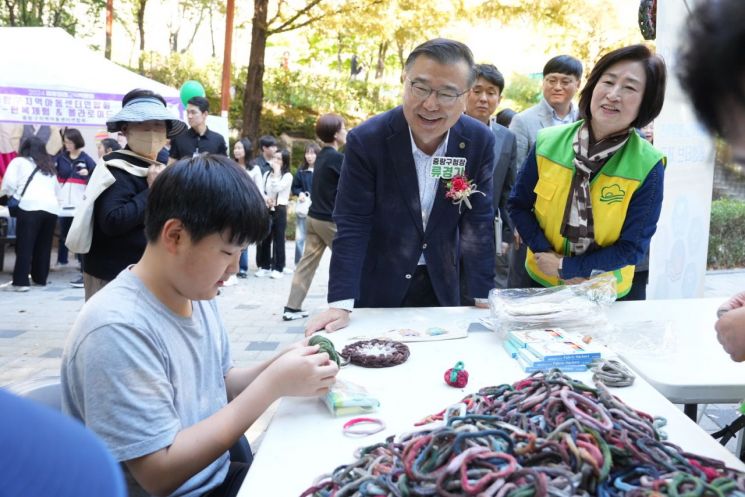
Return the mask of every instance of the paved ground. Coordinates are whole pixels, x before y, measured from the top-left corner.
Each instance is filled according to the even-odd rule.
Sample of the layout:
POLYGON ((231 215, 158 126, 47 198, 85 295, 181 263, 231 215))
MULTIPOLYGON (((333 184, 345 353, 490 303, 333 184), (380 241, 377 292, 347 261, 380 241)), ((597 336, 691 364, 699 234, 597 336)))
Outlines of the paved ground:
MULTIPOLYGON (((33 287, 28 293, 0 292, 0 386, 41 376, 58 375, 61 355, 67 333, 83 303, 83 290, 70 287, 69 282, 77 277, 78 273, 73 267, 51 272, 48 287, 33 287)), ((302 338, 304 320, 284 322, 281 317, 291 284, 292 275, 286 275, 280 280, 253 277, 255 252, 252 247, 250 254, 252 272, 248 279, 238 280, 236 285, 224 288, 217 299, 229 333, 235 362, 240 366, 262 361, 286 344, 302 338)), ((745 270, 709 272, 706 277, 705 297, 725 297, 745 289, 745 270)), ((312 311, 325 307, 330 253, 327 252, 320 265, 304 307, 312 311)), ((714 431, 737 417, 733 405, 709 405, 699 421, 708 431, 714 431)), ((0 284, 10 280, 14 259, 11 248, 6 255, 5 266, 0 274, 0 284)), ((294 245, 287 243, 287 255, 293 257, 294 245)))

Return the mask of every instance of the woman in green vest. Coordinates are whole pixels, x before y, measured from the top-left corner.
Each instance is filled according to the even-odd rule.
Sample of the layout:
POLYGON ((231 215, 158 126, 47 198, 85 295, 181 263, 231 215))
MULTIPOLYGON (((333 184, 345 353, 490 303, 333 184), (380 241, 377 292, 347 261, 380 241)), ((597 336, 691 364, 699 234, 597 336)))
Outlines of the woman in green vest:
POLYGON ((582 119, 572 124, 542 129, 522 168, 508 202, 510 217, 528 248, 525 266, 536 286, 548 287, 579 282, 599 272, 611 272, 616 277, 618 298, 636 299, 632 284, 635 265, 644 258, 661 211, 665 156, 635 132, 659 116, 664 101, 666 70, 664 61, 642 44, 616 49, 602 57, 592 71, 580 96, 579 108, 582 119))

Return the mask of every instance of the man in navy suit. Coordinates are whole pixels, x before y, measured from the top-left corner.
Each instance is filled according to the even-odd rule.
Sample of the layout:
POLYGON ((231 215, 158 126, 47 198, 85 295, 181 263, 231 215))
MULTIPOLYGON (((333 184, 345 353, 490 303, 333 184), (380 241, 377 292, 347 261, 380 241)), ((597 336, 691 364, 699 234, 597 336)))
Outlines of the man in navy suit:
POLYGON ((408 57, 405 66, 403 105, 367 121, 349 132, 333 218, 338 228, 333 244, 328 295, 329 309, 310 320, 306 328, 306 335, 322 329, 334 331, 347 325, 352 307, 456 306, 460 304, 459 261, 463 256, 470 292, 479 306, 484 306, 494 277, 494 212, 492 204, 492 176, 494 160, 494 135, 487 127, 464 114, 465 95, 476 80, 471 50, 460 42, 436 38, 420 45, 408 57), (459 204, 446 196, 448 183, 461 183, 455 175, 462 172, 473 183, 470 195, 459 204))
POLYGON ((507 255, 512 237, 512 232, 506 206, 510 191, 515 180, 517 163, 516 154, 516 136, 506 128, 495 122, 492 117, 499 104, 504 87, 504 77, 494 65, 488 64, 479 64, 475 66, 477 76, 476 81, 467 96, 466 105, 466 114, 482 122, 491 129, 495 137, 495 161, 493 177, 493 204, 495 211, 495 230, 499 226, 501 230, 497 239, 501 239, 500 245, 496 247, 495 288, 507 288, 507 280, 509 272, 509 263, 507 255))

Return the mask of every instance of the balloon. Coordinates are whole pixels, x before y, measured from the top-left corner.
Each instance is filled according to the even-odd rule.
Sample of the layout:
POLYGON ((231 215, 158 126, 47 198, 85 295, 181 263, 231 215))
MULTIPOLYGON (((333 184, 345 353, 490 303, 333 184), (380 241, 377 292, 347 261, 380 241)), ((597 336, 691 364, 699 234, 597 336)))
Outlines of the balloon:
POLYGON ((197 81, 193 80, 189 80, 184 82, 180 89, 180 95, 181 101, 184 107, 186 107, 188 102, 191 98, 196 96, 205 97, 206 95, 205 90, 201 83, 197 81))

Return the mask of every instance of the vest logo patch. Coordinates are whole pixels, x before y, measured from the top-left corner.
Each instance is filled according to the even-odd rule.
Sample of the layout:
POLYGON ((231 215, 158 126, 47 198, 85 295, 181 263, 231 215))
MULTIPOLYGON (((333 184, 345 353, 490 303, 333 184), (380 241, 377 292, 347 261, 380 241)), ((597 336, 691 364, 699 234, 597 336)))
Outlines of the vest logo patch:
POLYGON ((600 201, 606 203, 611 204, 620 202, 624 199, 626 192, 617 184, 612 184, 601 189, 600 201))

